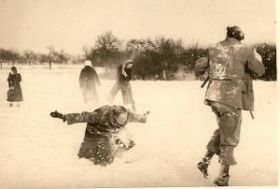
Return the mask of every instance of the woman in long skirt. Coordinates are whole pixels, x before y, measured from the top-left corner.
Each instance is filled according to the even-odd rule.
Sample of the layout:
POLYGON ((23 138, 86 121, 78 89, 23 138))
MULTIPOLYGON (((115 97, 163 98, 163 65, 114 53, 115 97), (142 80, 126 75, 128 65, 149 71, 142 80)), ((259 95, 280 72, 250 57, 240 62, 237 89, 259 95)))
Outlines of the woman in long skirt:
POLYGON ((21 88, 20 82, 22 81, 21 74, 17 72, 17 68, 13 66, 11 69, 11 72, 10 72, 7 80, 8 82, 9 89, 7 93, 7 101, 10 102, 10 106, 12 107, 14 102, 18 102, 17 103, 18 108, 20 106, 19 102, 23 101, 22 89, 21 88))

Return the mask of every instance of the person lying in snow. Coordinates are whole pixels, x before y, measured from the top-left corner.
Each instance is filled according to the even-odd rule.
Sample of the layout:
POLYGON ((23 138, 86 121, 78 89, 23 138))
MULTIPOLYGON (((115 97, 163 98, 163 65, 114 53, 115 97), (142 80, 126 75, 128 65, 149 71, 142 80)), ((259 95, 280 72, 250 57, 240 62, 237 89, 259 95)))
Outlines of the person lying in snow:
POLYGON ((85 131, 85 135, 78 154, 79 158, 84 158, 88 159, 94 163, 100 165, 105 166, 112 163, 116 155, 120 152, 126 151, 132 148, 135 144, 131 138, 128 143, 128 144, 124 142, 118 137, 118 133, 124 128, 128 122, 135 122, 146 123, 149 112, 142 114, 135 114, 129 110, 122 106, 118 106, 114 105, 113 106, 105 105, 97 109, 92 112, 72 113, 68 114, 63 114, 56 111, 50 113, 51 116, 55 118, 59 118, 68 123, 68 125, 76 123, 81 123, 86 122, 87 126, 85 131))

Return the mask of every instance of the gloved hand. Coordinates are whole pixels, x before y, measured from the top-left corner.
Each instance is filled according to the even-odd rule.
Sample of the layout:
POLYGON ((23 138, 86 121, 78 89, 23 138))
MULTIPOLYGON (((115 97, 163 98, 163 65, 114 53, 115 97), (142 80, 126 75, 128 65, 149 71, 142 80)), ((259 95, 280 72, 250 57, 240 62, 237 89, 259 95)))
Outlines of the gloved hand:
POLYGON ((148 111, 142 115, 147 116, 150 114, 150 111, 148 111))
POLYGON ((147 118, 150 113, 150 111, 147 111, 147 112, 143 114, 143 116, 141 120, 142 123, 146 123, 147 122, 147 118))
POLYGON ((52 112, 50 114, 51 117, 56 118, 62 119, 64 122, 66 119, 66 118, 63 114, 56 111, 52 112))

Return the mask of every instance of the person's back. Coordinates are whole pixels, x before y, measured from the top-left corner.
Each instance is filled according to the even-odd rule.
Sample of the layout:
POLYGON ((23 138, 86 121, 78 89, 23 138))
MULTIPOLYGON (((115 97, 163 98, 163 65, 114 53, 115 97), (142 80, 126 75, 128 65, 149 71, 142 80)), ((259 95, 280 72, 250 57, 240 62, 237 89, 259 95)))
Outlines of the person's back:
POLYGON ((241 79, 243 78, 245 73, 244 71, 244 67, 246 63, 247 59, 247 57, 242 55, 245 55, 247 49, 241 43, 241 42, 235 39, 231 38, 227 38, 227 39, 221 42, 220 42, 213 48, 209 51, 209 57, 211 61, 210 66, 210 79, 222 80, 225 79, 241 79))
POLYGON ((209 82, 205 97, 206 104, 211 106, 212 111, 215 113, 217 119, 218 127, 214 132, 207 145, 207 152, 197 166, 202 173, 204 177, 208 178, 208 167, 212 158, 215 154, 219 156, 220 170, 219 175, 214 181, 215 184, 219 186, 228 186, 229 178, 229 168, 237 163, 234 157, 234 150, 239 143, 241 127, 242 115, 241 110, 253 110, 254 98, 253 92, 252 79, 260 76, 264 73, 265 69, 260 56, 255 49, 242 44, 241 42, 244 38, 244 33, 236 26, 229 27, 227 29, 227 37, 225 40, 218 43, 213 47, 209 49, 208 57, 204 57, 203 59, 199 59, 196 63, 195 75, 198 76, 208 73, 209 82))
POLYGON ((206 95, 206 99, 212 101, 223 103, 237 108, 243 109, 242 94, 246 89, 245 80, 246 80, 247 68, 253 72, 259 75, 263 74, 264 68, 260 60, 257 59, 254 52, 254 49, 246 45, 242 44, 239 40, 232 38, 226 38, 225 40, 218 43, 212 48, 209 51, 209 58, 210 62, 209 73, 209 77, 210 83, 206 95))
POLYGON ((100 85, 100 81, 98 75, 93 67, 92 68, 91 61, 87 60, 86 62, 85 60, 85 67, 81 70, 79 78, 79 85, 83 92, 84 100, 85 104, 86 103, 90 101, 97 103, 99 99, 97 94, 96 87, 96 82, 99 86, 100 85))
POLYGON ((85 88, 87 89, 95 87, 95 83, 98 82, 98 78, 96 77, 98 77, 96 72, 93 68, 89 66, 85 66, 81 71, 80 76, 80 86, 81 88, 85 88))

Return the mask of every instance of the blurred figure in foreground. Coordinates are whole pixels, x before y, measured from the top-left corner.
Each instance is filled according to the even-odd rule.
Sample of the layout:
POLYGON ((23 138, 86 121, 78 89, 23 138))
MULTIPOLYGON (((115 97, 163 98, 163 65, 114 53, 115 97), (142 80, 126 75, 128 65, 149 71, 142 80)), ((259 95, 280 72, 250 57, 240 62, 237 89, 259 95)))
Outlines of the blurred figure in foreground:
POLYGON ((135 103, 132 94, 132 90, 131 86, 130 81, 132 78, 132 72, 133 64, 133 60, 127 60, 126 62, 118 67, 117 74, 117 80, 110 92, 109 101, 112 102, 119 91, 120 89, 122 94, 123 100, 123 104, 126 106, 131 106, 132 110, 135 111, 136 111, 135 103))
POLYGON ((13 66, 11 69, 11 72, 9 73, 8 80, 7 78, 9 88, 7 94, 7 101, 10 102, 10 106, 12 107, 14 102, 16 102, 18 107, 20 106, 20 102, 24 100, 23 99, 22 91, 20 83, 22 80, 21 74, 17 72, 17 68, 13 66))
POLYGON ((117 154, 128 150, 132 148, 135 144, 133 140, 131 139, 127 142, 122 141, 120 137, 118 137, 119 132, 123 129, 125 129, 126 124, 129 122, 137 122, 146 123, 149 111, 142 115, 133 113, 129 110, 122 106, 112 106, 106 105, 96 109, 92 112, 73 113, 67 114, 63 114, 56 111, 51 113, 50 115, 55 118, 59 118, 65 121, 69 124, 80 123, 86 122, 87 126, 85 131, 85 135, 78 154, 79 158, 84 158, 88 159, 94 163, 100 165, 105 166, 112 163, 114 159, 117 154))
POLYGON ((99 86, 100 85, 100 81, 97 73, 93 67, 92 68, 92 64, 90 60, 87 60, 86 59, 84 68, 81 70, 79 78, 79 84, 81 89, 83 93, 84 102, 87 104, 90 100, 91 101, 95 104, 98 103, 99 99, 97 93, 96 86, 96 82, 99 86))
POLYGON ((240 132, 242 116, 241 111, 246 110, 252 112, 254 107, 254 98, 252 80, 264 74, 265 70, 261 57, 254 48, 245 45, 240 42, 244 39, 244 34, 239 27, 235 26, 229 27, 227 29, 227 36, 225 40, 218 43, 209 50, 208 57, 197 61, 195 71, 196 76, 200 76, 207 72, 209 82, 205 97, 205 103, 211 107, 217 118, 218 126, 210 140, 207 146, 207 151, 205 155, 198 164, 198 168, 207 179, 208 173, 208 168, 211 159, 215 154, 219 156, 220 169, 219 176, 214 180, 214 184, 221 186, 228 186, 229 178, 230 177, 229 172, 230 166, 234 165, 237 163, 234 157, 234 148, 238 145, 240 138, 240 132))

